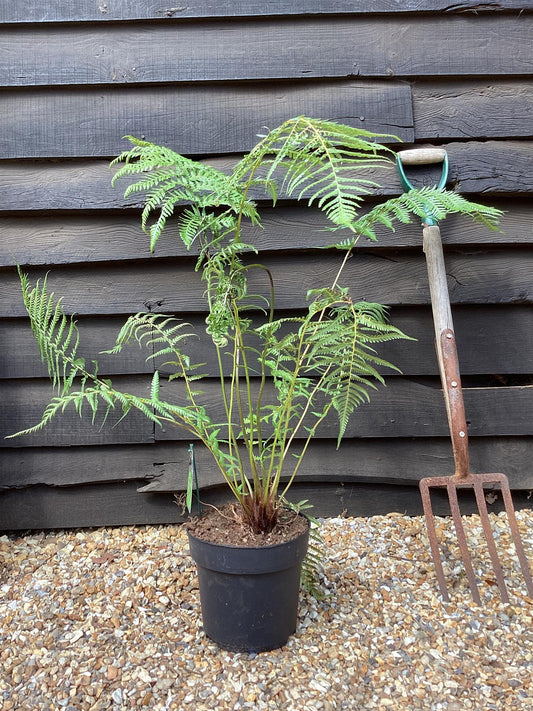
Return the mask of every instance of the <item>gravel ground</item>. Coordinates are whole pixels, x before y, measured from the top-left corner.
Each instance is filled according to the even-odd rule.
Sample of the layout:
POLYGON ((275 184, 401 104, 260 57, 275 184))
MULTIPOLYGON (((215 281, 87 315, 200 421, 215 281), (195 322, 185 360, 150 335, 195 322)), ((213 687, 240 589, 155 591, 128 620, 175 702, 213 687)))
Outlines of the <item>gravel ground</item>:
MULTIPOLYGON (((3 711, 47 710, 86 711, 129 709, 177 710, 182 709, 292 709, 300 711, 344 709, 474 710, 533 709, 533 601, 528 596, 508 538, 504 516, 492 516, 513 604, 501 604, 481 543, 475 561, 482 585, 484 608, 473 605, 458 559, 450 521, 437 519, 454 601, 444 605, 438 594, 422 518, 409 518, 395 514, 379 517, 328 519, 322 527, 327 549, 322 583, 326 598, 320 602, 303 593, 297 632, 283 649, 257 655, 222 652, 202 634, 195 569, 187 553, 187 537, 181 526, 132 527, 0 537, 0 697, 3 711)), ((517 512, 527 552, 533 551, 533 510, 517 512)), ((481 540, 479 519, 465 517, 470 542, 481 540)))

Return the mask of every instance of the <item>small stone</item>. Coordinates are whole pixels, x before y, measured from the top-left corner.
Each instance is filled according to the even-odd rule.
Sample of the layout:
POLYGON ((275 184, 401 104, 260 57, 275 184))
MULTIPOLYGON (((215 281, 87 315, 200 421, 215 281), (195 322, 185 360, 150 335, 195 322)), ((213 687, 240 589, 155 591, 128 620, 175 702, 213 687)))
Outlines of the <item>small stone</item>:
POLYGON ((122 704, 123 697, 122 692, 123 691, 119 688, 113 691, 111 696, 112 696, 113 701, 118 704, 122 704))
POLYGON ((118 676, 119 675, 119 671, 115 666, 111 665, 107 667, 106 672, 106 678, 111 681, 111 680, 115 680, 118 676))
POLYGON ((147 684, 152 683, 152 678, 150 674, 144 669, 140 669, 138 673, 139 678, 145 683, 147 684))

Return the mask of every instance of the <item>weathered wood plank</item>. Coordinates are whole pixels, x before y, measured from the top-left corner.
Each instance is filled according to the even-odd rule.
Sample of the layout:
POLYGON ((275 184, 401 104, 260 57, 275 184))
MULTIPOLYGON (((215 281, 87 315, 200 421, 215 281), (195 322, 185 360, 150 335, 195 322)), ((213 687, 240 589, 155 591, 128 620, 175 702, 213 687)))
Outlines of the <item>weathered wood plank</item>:
MULTIPOLYGON (((524 305, 506 306, 457 306, 452 310, 461 370, 463 376, 479 374, 496 375, 506 382, 505 374, 529 374, 533 372, 533 312, 532 306, 524 305)), ((419 308, 393 307, 390 312, 391 322, 417 341, 396 341, 385 344, 380 351, 384 357, 397 366, 406 375, 434 375, 438 373, 434 344, 432 316, 429 307, 419 308)))
POLYGON ((529 171, 530 178, 525 177, 525 161, 531 160, 525 157, 533 146, 532 142, 503 141, 499 142, 494 141, 480 142, 471 141, 464 143, 452 143, 446 146, 451 166, 450 181, 461 193, 509 193, 533 192, 533 177, 529 171), (507 158, 504 157, 507 148, 509 152, 507 158), (522 189, 518 186, 522 180, 522 189))
POLYGON ((88 3, 84 0, 72 0, 66 4, 61 0, 49 0, 44 4, 37 4, 32 0, 18 0, 17 3, 5 3, 0 8, 0 23, 16 23, 23 24, 33 22, 54 23, 63 22, 126 21, 130 20, 229 17, 249 16, 353 14, 431 12, 454 13, 469 12, 478 13, 528 8, 529 0, 502 0, 480 4, 476 2, 459 2, 451 4, 448 0, 404 0, 400 3, 395 0, 339 0, 333 6, 329 0, 271 0, 266 4, 258 0, 197 0, 184 6, 162 8, 159 1, 133 0, 113 0, 97 3, 88 3))
POLYGON ((417 82, 412 86, 415 123, 415 137, 417 141, 425 140, 484 137, 531 137, 533 133, 533 86, 528 82, 493 82, 480 84, 476 82, 448 82, 417 82))
MULTIPOLYGON (((139 215, 126 214, 122 216, 90 214, 35 217, 31 214, 18 217, 0 217, 0 266, 12 266, 15 261, 22 266, 83 263, 104 261, 153 259, 157 257, 183 257, 190 254, 179 237, 175 222, 169 221, 164 234, 158 242, 155 253, 150 253, 148 237, 142 232, 139 215)), ((281 206, 274 209, 265 207, 262 212, 264 229, 244 225, 243 242, 255 245, 260 252, 281 250, 285 253, 296 250, 319 248, 333 241, 348 237, 348 231, 342 230, 333 235, 323 231, 329 225, 323 213, 314 208, 281 206)), ((491 232, 484 226, 461 217, 451 216, 440 226, 444 245, 489 244, 531 244, 533 229, 533 207, 528 200, 483 200, 484 204, 491 205, 505 211, 500 232, 491 232)), ((399 225, 394 232, 384 227, 377 229, 377 243, 363 237, 358 244, 367 249, 390 247, 421 247, 421 232, 416 222, 409 225, 399 225)))
MULTIPOLYGON (((326 517, 347 516, 351 517, 385 515, 395 512, 411 516, 420 516, 424 514, 418 487, 398 486, 383 484, 352 484, 348 483, 338 486, 323 484, 296 484, 288 496, 294 503, 306 499, 313 504, 312 515, 326 517)), ((436 490, 432 495, 432 504, 435 515, 442 516, 450 516, 450 510, 447 492, 443 490, 436 490)), ((462 515, 475 514, 479 512, 472 490, 466 490, 458 494, 462 515)), ((516 510, 532 508, 529 491, 518 491, 513 493, 513 500, 516 510)), ((493 503, 488 505, 488 510, 497 514, 504 510, 500 494, 493 503)), ((431 566, 429 549, 427 561, 431 566)))
MULTIPOLYGON (((533 310, 530 306, 513 304, 502 306, 462 306, 454 308, 454 320, 460 357, 462 375, 496 375, 505 381, 505 375, 532 374, 532 364, 528 354, 533 353, 533 310)), ((398 367, 404 375, 436 375, 438 371, 434 349, 431 313, 429 307, 394 307, 391 311, 391 322, 417 341, 395 341, 385 344, 381 350, 383 356, 398 367)), ((100 364, 100 372, 108 376, 127 374, 133 375, 152 372, 154 365, 146 360, 147 352, 135 344, 114 356, 100 353, 112 346, 124 319, 112 317, 95 319, 82 317, 78 319, 81 340, 78 352, 89 362, 96 357, 100 364)), ((26 320, 14 319, 0 322, 0 379, 47 377, 46 370, 39 357, 36 343, 26 320)), ((199 315, 187 319, 198 338, 189 339, 187 350, 193 362, 206 363, 201 371, 215 377, 218 372, 217 358, 210 337, 206 334, 204 318, 199 315)), ((158 362, 157 366, 163 374, 169 369, 158 362)))
MULTIPOLYGON (((533 311, 528 307, 514 305, 506 308, 464 307, 456 309, 455 320, 463 374, 529 374, 532 364, 523 356, 533 349, 533 311)), ((393 341, 383 348, 383 355, 397 366, 406 375, 436 375, 437 369, 433 343, 433 331, 429 309, 410 309, 398 307, 392 310, 392 322, 417 341, 393 341)), ((106 375, 152 373, 151 364, 145 361, 146 352, 133 345, 118 356, 100 354, 101 350, 112 346, 122 320, 113 318, 111 322, 81 318, 80 323, 81 342, 78 352, 88 361, 98 357, 101 373, 106 375)), ((26 321, 13 320, 0 323, 0 340, 4 344, 0 358, 0 378, 30 378, 46 376, 46 370, 40 361, 36 344, 26 321)), ((192 332, 198 334, 198 339, 190 339, 187 350, 193 362, 204 362, 203 372, 215 377, 218 371, 216 355, 209 336, 205 332, 205 324, 202 317, 190 318, 192 332)), ((169 369, 157 363, 160 371, 164 373, 169 369)))
MULTIPOLYGON (((361 405, 351 418, 346 430, 346 437, 366 438, 371 437, 444 437, 449 433, 442 393, 436 379, 414 380, 390 377, 386 387, 380 387, 371 394, 371 402, 361 405)), ((464 388, 465 405, 469 426, 471 436, 523 436, 533 434, 533 386, 464 388)), ((220 399, 218 382, 204 380, 202 384, 203 394, 198 399, 205 407, 214 422, 224 422, 224 412, 220 399)), ((189 436, 176 427, 163 425, 155 431, 156 441, 182 440, 189 436)), ((335 438, 338 433, 338 424, 333 414, 323 422, 316 434, 321 438, 335 438)), ((184 401, 180 385, 174 382, 162 384, 162 396, 170 401, 184 401)), ((267 387, 264 396, 265 403, 274 401, 272 389, 267 387)), ((259 387, 254 383, 252 387, 254 393, 259 387)))
POLYGON ((521 75, 530 71, 533 21, 530 15, 493 14, 476 16, 451 14, 446 16, 418 16, 415 22, 401 16, 359 17, 284 18, 234 21, 214 20, 196 24, 174 23, 134 25, 109 24, 98 27, 39 25, 30 27, 6 26, 0 54, 0 81, 3 86, 114 84, 162 82, 195 82, 261 79, 306 79, 328 77, 390 77, 494 75, 521 75), (446 36, 443 51, 436 51, 436 39, 446 36))
MULTIPOLYGON (((121 420, 122 411, 111 412, 103 425, 105 407, 97 417, 94 424, 90 421, 92 416, 88 406, 84 412, 84 417, 80 418, 72 406, 45 428, 34 434, 21 436, 13 439, 4 439, 9 435, 37 424, 40 420, 46 406, 55 394, 48 380, 0 381, 0 399, 2 406, 0 413, 0 447, 20 447, 120 444, 146 444, 154 442, 154 425, 145 417, 136 411, 132 411, 127 417, 121 420)), ((113 379, 115 386, 133 394, 149 396, 149 388, 150 378, 120 376, 113 379)))
MULTIPOLYGON (((145 360, 150 352, 135 346, 125 348, 120 355, 102 353, 113 346, 117 335, 125 320, 123 317, 83 318, 77 319, 81 339, 77 354, 83 357, 87 363, 97 359, 100 365, 100 374, 111 375, 153 373, 153 365, 145 360)), ((29 321, 25 320, 0 321, 0 378, 32 378, 47 377, 46 367, 41 362, 36 341, 31 332, 29 321)))
MULTIPOLYGON (((0 212, 26 211, 79 210, 87 211, 138 208, 142 205, 142 198, 136 193, 125 200, 121 197, 128 184, 126 180, 118 181, 116 189, 110 187, 112 173, 106 161, 95 161, 41 162, 0 162, 0 212)), ((457 185, 462 194, 483 193, 490 196, 504 194, 527 195, 533 192, 533 174, 531 170, 533 159, 533 141, 495 141, 479 142, 473 141, 468 143, 451 143, 444 146, 448 151, 451 168, 449 186, 457 185)), ((384 197, 402 192, 396 172, 388 169, 360 172, 361 177, 374 180, 382 186, 379 193, 384 197)), ((208 160, 209 164, 221 170, 230 170, 236 159, 219 158, 208 160)), ((255 199, 264 199, 264 194, 254 194, 255 199)))
MULTIPOLYGON (((64 312, 90 315, 126 313, 145 311, 173 313, 205 312, 204 284, 188 263, 170 264, 163 259, 160 263, 151 263, 150 267, 133 265, 126 271, 124 267, 104 266, 98 268, 57 268, 48 275, 48 289, 63 297, 64 312)), ((496 250, 470 253, 457 251, 446 255, 451 302, 456 304, 531 303, 533 294, 533 252, 525 247, 506 253, 496 250)), ((421 253, 374 251, 358 253, 348 261, 343 273, 342 283, 349 286, 354 300, 377 301, 388 305, 405 304, 429 304, 429 292, 424 258, 421 253)), ((277 289, 276 306, 281 310, 306 308, 305 295, 309 289, 331 285, 339 267, 339 254, 327 252, 317 256, 315 252, 308 255, 267 256, 261 261, 272 273, 277 289)), ((5 273, 0 283, 0 318, 25 316, 18 275, 14 271, 5 273)), ((263 273, 255 274, 249 271, 249 293, 269 295, 269 283, 263 273)), ((26 270, 33 281, 44 276, 42 270, 33 268, 26 270)))
MULTIPOLYGON (((1 454, 0 490, 23 488, 41 485, 59 487, 129 481, 136 481, 140 491, 160 493, 179 492, 186 488, 189 457, 189 442, 160 442, 154 445, 91 447, 4 449, 1 454)), ((424 476, 449 475, 454 469, 450 438, 425 439, 377 439, 365 440, 345 439, 337 451, 335 442, 328 440, 315 440, 311 444, 296 480, 309 483, 330 482, 415 484, 424 476)), ((502 471, 507 474, 512 489, 525 489, 533 487, 531 467, 533 437, 472 438, 470 445, 472 471, 502 471)), ((219 470, 212 462, 210 454, 200 445, 196 445, 195 452, 200 485, 203 491, 223 483, 219 470)))
MULTIPOLYGON (((60 529, 120 525, 151 524, 172 524, 182 522, 185 518, 171 496, 163 494, 144 495, 135 492, 133 482, 123 484, 58 488, 40 486, 20 491, 4 492, 0 494, 0 531, 60 529)), ((307 498, 313 506, 312 514, 319 517, 384 515, 395 512, 413 516, 423 514, 418 487, 377 484, 348 484, 295 484, 289 498, 296 502, 307 498)), ((217 507, 230 500, 226 488, 204 492, 203 501, 217 507)), ((436 515, 449 515, 449 507, 446 494, 437 492, 432 496, 436 515)), ((461 509, 464 514, 475 513, 477 509, 475 501, 469 492, 460 492, 461 509)), ((528 492, 514 492, 513 498, 516 509, 532 507, 528 492)), ((489 510, 497 512, 501 510, 501 502, 499 497, 494 504, 489 504, 489 510)))
POLYGON ((119 525, 174 523, 184 519, 170 495, 159 495, 143 496, 137 493, 135 482, 118 483, 60 488, 40 486, 32 487, 27 490, 0 492, 0 529, 5 530, 34 530, 119 525))
MULTIPOLYGON (((314 440, 310 445, 296 481, 310 483, 327 482, 368 483, 373 482, 411 485, 428 476, 446 476, 455 472, 450 438, 437 439, 395 439, 363 440, 345 439, 338 450, 333 440, 314 440)), ((530 463, 533 450, 533 438, 496 437, 486 438, 472 438, 470 445, 471 469, 475 472, 506 472, 512 489, 527 489, 533 485, 533 476, 530 463)), ((138 490, 142 493, 157 492, 183 492, 187 487, 189 460, 188 444, 175 443, 172 459, 166 463, 154 466, 155 479, 138 490)), ((212 465, 210 454, 200 445, 196 445, 195 454, 200 486, 203 492, 207 488, 223 484, 223 479, 217 468, 212 465)))
POLYGON ((3 449, 0 455, 2 466, 0 473, 0 490, 29 487, 38 485, 55 486, 69 486, 83 484, 118 482, 135 480, 138 486, 148 482, 160 474, 161 462, 176 460, 176 452, 189 446, 184 443, 158 443, 156 447, 152 443, 102 446, 36 447, 3 449))
POLYGON ((407 85, 398 83, 376 84, 344 81, 339 84, 308 83, 288 85, 282 88, 264 85, 169 86, 152 88, 114 87, 76 91, 32 89, 30 93, 18 92, 0 95, 0 113, 3 117, 0 141, 0 152, 3 158, 109 156, 120 153, 124 146, 123 135, 135 135, 156 143, 170 144, 182 154, 216 154, 246 152, 254 146, 265 126, 275 127, 291 116, 303 115, 328 117, 368 131, 392 134, 407 142, 414 140, 411 92, 407 85))
MULTIPOLYGON (((0 381, 0 389, 3 405, 0 421, 0 447, 16 447, 69 446, 115 444, 141 444, 153 441, 190 440, 190 434, 177 427, 165 426, 155 428, 146 418, 134 411, 114 427, 119 415, 112 412, 105 425, 101 426, 102 415, 93 426, 89 412, 81 420, 72 407, 68 409, 47 427, 37 433, 7 440, 3 437, 37 423, 52 394, 48 381, 30 381, 0 381)), ((347 438, 388 437, 442 437, 449 434, 441 392, 435 379, 420 382, 390 377, 386 388, 379 388, 372 396, 371 402, 360 406, 350 421, 346 431, 347 438)), ((516 436, 533 434, 533 386, 487 388, 466 388, 464 394, 471 436, 516 436)), ((205 404, 208 413, 215 423, 225 420, 220 398, 219 383, 215 380, 204 380, 198 402, 205 404)), ((144 388, 137 379, 124 378, 114 378, 115 385, 125 391, 148 394, 149 381, 144 388)), ((162 383, 162 397, 174 402, 184 402, 180 384, 162 383)), ((335 438, 339 429, 333 416, 324 422, 317 434, 322 438, 335 438)), ((265 392, 265 402, 274 398, 270 386, 265 392)))

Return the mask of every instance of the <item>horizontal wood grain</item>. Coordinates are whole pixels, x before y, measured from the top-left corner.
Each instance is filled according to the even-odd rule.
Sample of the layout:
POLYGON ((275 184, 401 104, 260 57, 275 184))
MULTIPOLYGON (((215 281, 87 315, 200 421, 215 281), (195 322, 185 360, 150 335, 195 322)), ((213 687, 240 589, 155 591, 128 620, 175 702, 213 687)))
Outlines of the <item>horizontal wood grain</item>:
POLYGON ((531 15, 484 14, 477 16, 462 13, 443 16, 418 15, 416 22, 394 14, 377 17, 309 17, 254 20, 213 20, 200 23, 123 24, 89 25, 35 25, 28 28, 15 25, 4 27, 0 57, 0 83, 5 86, 69 85, 223 81, 261 79, 304 79, 330 77, 412 77, 421 76, 520 75, 529 72, 532 58, 531 47, 533 24, 531 15), (444 37, 447 41, 440 51, 435 38, 444 37))
MULTIPOLYGON (((21 449, 6 449, 2 451, 2 471, 0 475, 0 490, 21 489, 38 486, 63 487, 79 485, 134 481, 141 493, 169 493, 183 491, 186 487, 189 458, 189 442, 159 442, 155 445, 121 445, 82 447, 40 447, 21 449)), ((446 476, 454 471, 452 451, 449 437, 410 439, 345 439, 338 450, 333 440, 317 439, 312 442, 296 481, 312 483, 339 482, 414 484, 426 476, 446 476)), ((470 450, 472 472, 500 471, 507 474, 512 489, 533 488, 533 477, 530 464, 533 453, 533 437, 496 437, 471 437, 470 450)), ((203 492, 223 483, 221 474, 202 445, 196 444, 195 453, 200 486, 203 492)))
MULTIPOLYGON (((313 506, 311 513, 316 516, 327 517, 347 516, 352 517, 383 515, 398 513, 410 516, 420 516, 424 514, 418 487, 381 484, 358 484, 344 483, 340 485, 298 483, 291 489, 289 499, 296 503, 307 499, 313 506)), ((450 516, 450 508, 446 489, 431 491, 433 513, 438 516, 450 516)), ((457 493, 462 515, 477 514, 479 510, 472 489, 457 493)), ((514 506, 516 510, 532 508, 529 490, 513 492, 514 506)), ((504 511, 501 494, 492 491, 488 508, 490 512, 498 513, 504 511)), ((220 495, 220 489, 214 489, 213 496, 220 495)))
POLYGON ((328 84, 307 82, 282 85, 215 85, 159 86, 154 88, 122 87, 90 88, 85 90, 39 89, 0 94, 0 110, 3 130, 0 136, 0 153, 3 158, 109 156, 120 153, 124 146, 123 135, 131 135, 172 146, 182 154, 199 155, 246 152, 255 145, 265 126, 276 127, 292 116, 304 115, 328 118, 369 131, 392 134, 404 141, 414 141, 411 92, 407 85, 394 82, 385 84, 342 81, 328 84))
POLYGON ((55 488, 43 486, 32 487, 26 490, 0 492, 0 530, 33 530, 121 525, 176 523, 184 520, 171 495, 157 494, 143 496, 138 493, 136 481, 106 484, 85 485, 63 488, 55 488))
MULTIPOLYGON (((169 494, 138 494, 132 481, 121 484, 111 484, 57 488, 40 486, 20 491, 0 492, 0 531, 18 531, 146 524, 173 524, 185 521, 186 517, 169 494)), ((296 483, 291 490, 289 499, 296 503, 307 499, 313 507, 311 513, 318 517, 387 515, 391 512, 420 517, 423 513, 418 487, 383 484, 354 484, 341 482, 337 484, 319 484, 296 483)), ((218 507, 231 499, 226 487, 221 487, 203 493, 202 500, 207 504, 218 507)), ((446 491, 437 491, 431 495, 435 515, 449 515, 450 511, 446 491)), ((477 513, 478 509, 471 490, 459 493, 462 514, 477 513)), ((513 492, 515 509, 532 508, 528 490, 513 492)), ((496 513, 502 510, 501 496, 497 495, 495 502, 489 505, 489 510, 496 513)))
MULTIPOLYGON (((190 254, 179 237, 176 220, 168 222, 163 235, 158 242, 154 253, 149 252, 149 238, 141 231, 140 216, 128 213, 120 216, 113 214, 48 215, 36 217, 30 212, 20 217, 0 217, 0 266, 10 267, 16 262, 22 266, 33 265, 48 265, 153 259, 159 257, 184 257, 190 254)), ((243 228, 243 242, 254 245, 260 251, 291 251, 320 248, 330 243, 350 237, 348 230, 340 230, 334 234, 325 231, 329 222, 319 210, 300 205, 295 207, 264 208, 262 212, 263 228, 245 224, 243 228)), ((450 216, 441 225, 441 234, 444 245, 498 245, 531 244, 533 229, 533 206, 529 200, 483 200, 483 203, 506 211, 500 223, 500 231, 492 232, 482 225, 460 216, 450 216)), ((381 226, 377 228, 377 242, 362 237, 358 243, 360 248, 369 249, 388 247, 422 247, 421 229, 416 221, 408 225, 398 225, 394 231, 381 226)))
MULTIPOLYGON (((310 444, 306 457, 296 478, 296 482, 319 483, 327 482, 366 483, 375 482, 408 485, 417 484, 422 478, 430 476, 446 476, 455 472, 450 438, 430 439, 381 439, 377 440, 345 439, 338 449, 334 441, 325 439, 315 440, 310 444)), ((504 472, 509 478, 510 487, 514 489, 526 489, 533 485, 530 461, 533 445, 533 437, 497 437, 485 438, 471 438, 470 446, 471 470, 475 472, 504 472)), ((139 489, 140 493, 161 492, 178 492, 186 490, 189 460, 188 445, 176 442, 171 461, 154 466, 154 479, 139 489)), ((204 490, 224 483, 220 473, 212 464, 210 455, 200 444, 194 448, 200 487, 204 490)))
MULTIPOLYGON (((530 305, 513 305, 495 306, 454 306, 453 317, 462 375, 496 375, 506 382, 505 374, 533 374, 533 310, 530 305)), ((383 356, 399 368, 406 375, 436 375, 438 371, 435 354, 432 315, 429 307, 393 307, 390 312, 391 322, 417 341, 391 341, 378 349, 383 356)))
POLYGON ((267 3, 256 0, 196 0, 180 6, 164 8, 161 2, 150 0, 117 0, 88 3, 84 0, 72 0, 68 3, 58 0, 48 0, 43 5, 32 0, 19 0, 15 3, 6 3, 0 7, 0 23, 21 23, 40 22, 44 23, 147 20, 224 17, 254 16, 332 14, 415 13, 429 12, 456 13, 468 12, 479 13, 523 9, 527 4, 527 0, 500 0, 496 2, 481 3, 464 1, 452 3, 447 0, 404 0, 400 3, 394 0, 336 0, 334 7, 329 0, 271 0, 267 3))
POLYGON ((506 137, 531 137, 533 133, 533 87, 530 82, 518 81, 503 82, 496 78, 491 78, 491 82, 438 81, 414 83, 412 87, 416 140, 459 139, 506 137))
MULTIPOLYGON (((124 200, 123 193, 129 183, 125 178, 118 181, 115 188, 111 188, 110 183, 113 174, 106 161, 96 159, 92 161, 72 161, 0 162, 0 212, 11 212, 69 210, 98 211, 142 207, 142 197, 136 192, 124 200)), ((506 194, 527 196, 533 192, 533 174, 530 167, 533 160, 533 141, 520 141, 510 140, 445 144, 450 163, 450 187, 456 186, 462 194, 483 193, 483 197, 506 194)), ((378 182, 382 187, 376 192, 380 196, 398 195, 402 190, 399 179, 394 170, 360 170, 360 177, 378 182)), ((222 171, 230 171, 236 162, 236 158, 212 158, 207 162, 222 171)), ((265 199, 265 194, 251 193, 255 199, 265 199)), ((431 182, 435 179, 431 173, 431 182)))
POLYGON ((0 474, 0 490, 42 485, 59 487, 88 484, 130 481, 135 480, 137 487, 147 483, 159 474, 162 462, 176 460, 176 452, 189 446, 184 443, 164 443, 156 445, 152 442, 148 444, 95 445, 90 447, 77 445, 66 447, 47 447, 5 448, 1 453, 2 467, 0 474))
MULTIPOLYGON (((206 311, 204 284, 189 262, 176 263, 163 260, 145 265, 131 265, 127 270, 122 266, 108 265, 95 267, 56 267, 48 275, 48 290, 63 298, 64 312, 88 315, 131 313, 142 311, 173 313, 202 313, 206 311)), ((524 246, 505 253, 498 250, 470 251, 456 247, 445 255, 451 301, 455 304, 531 303, 533 296, 533 252, 524 246)), ((350 287, 353 300, 377 301, 389 305, 406 304, 417 305, 429 303, 429 292, 424 256, 418 251, 370 251, 357 252, 347 263, 343 272, 341 283, 350 287)), ((332 284, 340 265, 339 253, 266 255, 262 262, 272 273, 276 287, 276 307, 280 310, 305 308, 307 290, 332 284)), ((22 298, 18 276, 13 269, 4 273, 0 282, 0 318, 20 317, 26 314, 22 298)), ((256 273, 248 272, 249 293, 270 296, 269 283, 262 269, 256 273)), ((42 269, 26 269, 32 283, 46 274, 42 269)))
MULTIPOLYGON (((55 395, 50 382, 44 380, 8 380, 0 382, 0 396, 2 403, 0 414, 0 447, 53 446, 152 443, 154 439, 154 424, 137 411, 132 411, 123 420, 121 407, 111 412, 104 423, 105 407, 101 407, 93 424, 91 411, 86 407, 82 419, 76 412, 73 405, 66 409, 64 414, 60 414, 45 428, 34 434, 17 437, 13 439, 4 439, 9 435, 37 424, 40 421, 45 408, 55 395)), ((120 376, 112 379, 115 387, 136 395, 149 396, 149 388, 150 378, 120 376)))
MULTIPOLYGON (((454 308, 454 321, 462 375, 496 375, 506 383, 506 375, 533 374, 533 359, 529 354, 533 353, 533 310, 531 306, 514 304, 497 306, 462 306, 454 308)), ((392 323, 416 340, 412 341, 399 340, 390 342, 377 349, 380 354, 399 368, 404 375, 436 375, 438 371, 434 348, 432 319, 429 307, 397 307, 392 308, 390 315, 392 323)), ((97 318, 79 317, 80 343, 78 353, 88 362, 97 358, 101 374, 108 376, 126 374, 133 375, 153 372, 154 362, 145 360, 149 352, 133 344, 117 355, 107 355, 101 351, 114 345, 117 334, 125 319, 113 316, 97 318)), ((47 372, 39 357, 37 346, 27 321, 22 319, 0 320, 0 379, 47 377, 47 372)), ((206 363, 201 371, 215 377, 218 372, 218 363, 210 336, 206 334, 204 317, 192 315, 186 319, 191 325, 190 330, 198 336, 187 340, 186 350, 192 361, 206 363)), ((163 374, 169 372, 169 367, 162 364, 160 358, 155 365, 163 374)))
MULTIPOLYGON (((72 407, 67 409, 45 428, 36 433, 7 440, 3 438, 38 422, 52 395, 49 383, 43 380, 0 381, 0 394, 3 404, 0 419, 0 447, 27 447, 149 443, 153 441, 190 441, 190 434, 178 427, 167 425, 153 427, 151 422, 135 411, 113 427, 122 413, 111 413, 106 423, 102 426, 103 411, 92 425, 89 412, 82 420, 72 407)), ((359 406, 346 428, 346 438, 389 437, 444 437, 449 433, 442 396, 437 379, 420 380, 388 377, 387 387, 380 386, 371 395, 371 402, 359 406)), ((502 387, 465 388, 464 395, 470 434, 474 436, 523 436, 533 434, 533 386, 502 387)), ((218 380, 203 380, 197 401, 204 405, 213 422, 224 422, 225 416, 220 397, 220 388, 218 380)), ((149 395, 149 379, 123 377, 113 379, 114 386, 126 392, 149 395)), ((161 398, 173 402, 185 402, 181 384, 174 382, 161 385, 161 398)), ((319 428, 317 435, 322 438, 336 438, 338 431, 337 423, 333 414, 319 428)), ((273 402, 274 395, 270 386, 265 389, 264 402, 273 402)), ((252 389, 256 393, 259 384, 253 382, 252 389)))
MULTIPOLYGON (((426 380, 389 377, 386 381, 386 387, 378 386, 377 390, 371 392, 370 402, 360 405, 351 417, 346 430, 346 438, 391 437, 445 437, 449 432, 442 394, 437 379, 426 380)), ((469 432, 473 436, 523 436, 533 434, 533 390, 533 386, 464 388, 464 396, 469 432)), ((203 394, 198 399, 215 422, 224 422, 224 413, 219 394, 219 383, 215 381, 202 381, 203 394)), ((179 429, 165 424, 155 430, 156 441, 182 440, 188 436, 179 429)), ((316 431, 319 438, 335 438, 338 433, 338 424, 333 412, 316 431)), ((174 381, 161 385, 162 396, 172 402, 183 401, 179 384, 174 381)), ((274 402, 274 397, 271 388, 265 388, 264 402, 274 402)), ((251 392, 257 392, 258 385, 254 382, 251 392)))
POLYGON ((302 82, 273 87, 269 84, 242 85, 236 84, 208 85, 200 89, 195 85, 157 87, 151 90, 136 87, 90 88, 85 90, 37 89, 0 95, 4 131, 0 139, 2 158, 108 156, 121 152, 123 134, 142 136, 153 142, 170 144, 183 154, 198 154, 244 152, 252 147, 264 126, 275 126, 295 115, 322 116, 368 130, 397 135, 402 141, 468 138, 532 137, 533 133, 533 90, 529 83, 516 81, 492 83, 440 81, 415 83, 411 89, 407 84, 341 81, 319 84, 302 82), (413 109, 416 123, 413 129, 413 109))

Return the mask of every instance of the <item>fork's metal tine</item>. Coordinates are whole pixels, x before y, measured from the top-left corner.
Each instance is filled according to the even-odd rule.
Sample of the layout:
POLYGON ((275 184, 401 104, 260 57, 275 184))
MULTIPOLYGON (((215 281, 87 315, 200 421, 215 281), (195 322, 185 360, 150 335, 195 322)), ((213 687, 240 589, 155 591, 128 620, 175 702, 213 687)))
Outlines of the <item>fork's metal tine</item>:
POLYGON ((509 603, 509 598, 502 569, 496 547, 493 533, 489 518, 482 482, 473 475, 473 486, 481 522, 483 529, 497 583, 503 603, 509 603))
POLYGON ((523 576, 525 580, 529 597, 533 598, 533 582, 528 561, 519 531, 509 485, 507 477, 503 476, 501 483, 501 489, 507 516, 515 548, 519 561, 523 576))
POLYGON ((533 581, 528 560, 519 530, 508 479, 505 474, 497 473, 471 474, 459 481, 452 476, 425 477, 419 484, 431 550, 440 591, 445 602, 449 600, 436 532, 435 521, 430 496, 430 488, 446 488, 461 555, 474 601, 482 605, 461 517, 457 493, 457 488, 473 488, 476 498, 477 506, 502 601, 508 603, 509 597, 500 560, 498 554, 484 495, 483 484, 496 484, 500 486, 512 538, 529 596, 533 599, 533 581))
POLYGON ((450 476, 447 486, 448 496, 450 504, 451 512, 455 528, 458 542, 467 577, 473 598, 476 603, 481 605, 481 600, 472 563, 470 554, 467 543, 458 502, 456 485, 450 476))
POLYGON ((450 599, 447 590, 444 572, 440 555, 436 532, 435 522, 432 508, 428 481, 423 479, 419 483, 419 487, 421 495, 425 517, 426 527, 439 588, 444 601, 448 603, 450 599))

